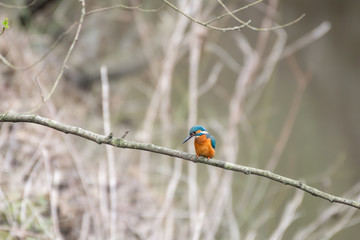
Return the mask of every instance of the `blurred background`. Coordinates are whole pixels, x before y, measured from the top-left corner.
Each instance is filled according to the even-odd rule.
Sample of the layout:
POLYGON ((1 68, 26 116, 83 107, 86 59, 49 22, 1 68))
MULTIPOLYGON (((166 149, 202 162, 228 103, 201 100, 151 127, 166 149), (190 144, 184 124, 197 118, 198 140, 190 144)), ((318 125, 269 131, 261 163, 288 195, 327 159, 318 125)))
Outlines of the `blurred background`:
MULTIPOLYGON (((360 67, 359 1, 281 1, 277 0, 253 1, 170 1, 177 9, 201 22, 220 29, 214 30, 190 21, 164 1, 105 1, 1 0, 0 5, 0 19, 9 18, 10 26, 0 38, 0 112, 33 113, 101 134, 111 132, 118 138, 128 129, 127 139, 194 153, 192 141, 182 144, 192 125, 201 124, 217 139, 216 159, 268 170, 304 182, 323 191, 353 199, 360 200, 360 126, 360 67), (226 31, 249 20, 250 24, 237 31, 226 31), (300 18, 305 13, 305 18, 284 28, 275 28, 300 18), (226 8, 232 11, 250 5, 229 15, 226 8)), ((358 210, 330 202, 257 176, 248 176, 147 152, 110 148, 30 123, 0 123, 0 239, 357 239, 360 233, 358 210)))

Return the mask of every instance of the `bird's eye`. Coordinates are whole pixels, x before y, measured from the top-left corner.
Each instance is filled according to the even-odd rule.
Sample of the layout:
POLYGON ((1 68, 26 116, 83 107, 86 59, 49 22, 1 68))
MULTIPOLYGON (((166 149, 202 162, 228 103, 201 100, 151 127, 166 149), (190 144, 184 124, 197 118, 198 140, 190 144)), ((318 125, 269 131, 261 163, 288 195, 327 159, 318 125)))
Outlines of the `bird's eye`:
POLYGON ((191 135, 195 135, 196 133, 197 132, 192 132, 191 135))

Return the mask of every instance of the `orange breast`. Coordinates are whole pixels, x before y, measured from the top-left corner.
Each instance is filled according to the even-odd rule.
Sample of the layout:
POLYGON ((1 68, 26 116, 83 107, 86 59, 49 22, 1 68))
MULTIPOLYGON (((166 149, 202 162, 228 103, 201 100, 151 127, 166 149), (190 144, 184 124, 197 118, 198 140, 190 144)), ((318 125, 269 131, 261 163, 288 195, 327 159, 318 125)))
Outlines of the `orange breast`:
POLYGON ((211 139, 209 139, 204 135, 198 136, 200 137, 195 138, 194 144, 197 157, 198 156, 204 156, 208 158, 210 158, 214 157, 215 153, 215 150, 212 148, 211 143, 211 139))

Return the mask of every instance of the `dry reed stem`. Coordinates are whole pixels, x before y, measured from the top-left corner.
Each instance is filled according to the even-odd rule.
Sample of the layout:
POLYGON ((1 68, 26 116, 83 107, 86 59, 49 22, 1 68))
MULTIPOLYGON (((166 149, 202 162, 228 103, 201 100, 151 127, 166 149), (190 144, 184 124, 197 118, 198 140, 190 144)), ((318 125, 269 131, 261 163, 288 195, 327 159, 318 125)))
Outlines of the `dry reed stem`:
MULTIPOLYGON (((184 39, 186 29, 190 22, 188 19, 179 17, 168 42, 165 47, 165 54, 161 68, 160 74, 155 91, 154 91, 144 119, 142 139, 149 141, 152 139, 154 125, 157 118, 159 118, 161 125, 161 132, 170 132, 171 124, 170 115, 171 103, 170 98, 172 89, 173 73, 177 62, 181 47, 182 40, 184 39)), ((150 239, 157 239, 162 229, 161 225, 165 219, 168 223, 173 221, 167 219, 172 217, 167 214, 173 202, 175 193, 179 182, 182 170, 182 162, 176 162, 173 171, 174 171, 166 190, 166 196, 164 202, 159 210, 151 229, 150 235, 150 239)), ((145 171, 145 175, 149 170, 149 153, 141 153, 141 163, 145 171)), ((169 138, 161 138, 165 145, 170 145, 169 138)), ((186 7, 190 8, 191 4, 186 7)))
MULTIPOLYGON (((98 176, 99 189, 98 191, 99 197, 98 195, 99 201, 99 209, 102 223, 107 222, 111 219, 110 214, 110 210, 109 203, 110 205, 108 190, 107 186, 108 182, 108 177, 107 172, 108 168, 106 163, 102 161, 99 163, 98 176)), ((108 236, 110 225, 108 224, 101 224, 100 226, 101 236, 103 236, 110 237, 108 236)))
POLYGON ((160 239, 163 228, 161 228, 161 225, 169 212, 173 203, 176 190, 178 186, 182 172, 182 161, 176 159, 175 164, 173 170, 172 177, 168 185, 166 192, 164 201, 161 208, 158 213, 152 225, 149 239, 160 239))
POLYGON ((269 239, 271 240, 275 240, 282 239, 283 236, 285 232, 289 227, 299 216, 296 212, 303 200, 304 196, 304 192, 299 190, 297 190, 293 198, 286 206, 283 212, 280 222, 269 239))
MULTIPOLYGON (((188 101, 188 116, 187 123, 188 129, 197 123, 198 109, 198 102, 199 94, 198 96, 199 74, 199 67, 201 56, 201 50, 203 42, 202 38, 206 32, 203 32, 198 25, 192 23, 191 27, 189 45, 189 67, 188 90, 189 94, 188 101)), ((190 236, 193 236, 192 240, 196 240, 198 238, 195 236, 200 236, 199 232, 202 228, 196 227, 199 220, 199 211, 198 207, 199 203, 199 197, 197 177, 197 165, 188 165, 188 191, 189 221, 190 236)), ((201 1, 194 1, 194 13, 198 14, 202 6, 201 1)), ((188 151, 194 147, 189 144, 187 145, 188 151)))
MULTIPOLYGON (((63 144, 65 147, 68 153, 70 154, 72 162, 74 163, 76 172, 80 179, 81 185, 86 197, 87 209, 91 216, 93 227, 94 225, 94 234, 99 240, 101 237, 101 230, 102 232, 104 225, 101 223, 103 222, 101 218, 102 217, 98 217, 97 210, 94 202, 89 191, 90 188, 88 183, 87 182, 87 177, 84 172, 84 166, 81 165, 81 163, 79 153, 77 148, 76 150, 74 143, 70 137, 66 135, 63 135, 63 144)), ((100 181, 99 184, 99 192, 102 190, 105 185, 105 184, 102 185, 100 181)), ((102 206, 101 204, 105 202, 100 200, 100 211, 102 206)), ((99 200, 101 196, 99 193, 99 200)), ((100 169, 99 172, 101 171, 100 169)))
MULTIPOLYGON (((271 46, 269 40, 270 32, 259 32, 255 49, 252 49, 248 42, 238 37, 238 45, 248 60, 243 69, 249 68, 246 73, 242 78, 247 79, 242 85, 242 95, 243 100, 247 95, 250 95, 252 99, 248 103, 248 108, 256 102, 257 102, 265 86, 269 81, 281 54, 286 42, 286 35, 283 29, 279 29, 274 32, 277 37, 274 43, 271 46), (265 53, 268 47, 271 47, 270 51, 266 56, 265 53)), ((268 182, 258 185, 258 179, 250 179, 247 185, 248 194, 242 198, 242 204, 239 206, 249 206, 251 200, 252 210, 254 212, 257 208, 257 204, 260 204, 262 198, 265 193, 262 189, 265 189, 264 184, 268 184, 268 182)), ((266 14, 262 22, 262 27, 266 28, 272 24, 272 18, 275 13, 273 9, 276 9, 278 2, 277 0, 272 0, 267 7, 265 13, 266 14)), ((242 118, 246 120, 245 110, 239 113, 243 114, 242 118)), ((239 108, 241 106, 245 109, 245 106, 239 104, 239 108)))
MULTIPOLYGON (((117 221, 117 186, 116 188, 117 183, 117 179, 115 159, 114 149, 109 146, 106 146, 107 158, 107 167, 108 177, 107 177, 109 185, 110 193, 109 191, 110 199, 110 210, 109 208, 110 214, 110 234, 109 239, 115 240, 117 235, 116 231, 117 221)), ((110 92, 107 68, 106 66, 101 66, 100 72, 101 72, 102 96, 103 121, 105 135, 111 134, 110 108, 110 92)))
MULTIPOLYGON (((229 239, 235 240, 239 240, 241 239, 239 226, 238 223, 237 219, 234 212, 233 205, 232 196, 229 196, 229 200, 227 204, 226 205, 225 213, 226 215, 227 225, 228 223, 231 238, 229 239)), ((231 195, 233 195, 232 193, 231 191, 231 195)))

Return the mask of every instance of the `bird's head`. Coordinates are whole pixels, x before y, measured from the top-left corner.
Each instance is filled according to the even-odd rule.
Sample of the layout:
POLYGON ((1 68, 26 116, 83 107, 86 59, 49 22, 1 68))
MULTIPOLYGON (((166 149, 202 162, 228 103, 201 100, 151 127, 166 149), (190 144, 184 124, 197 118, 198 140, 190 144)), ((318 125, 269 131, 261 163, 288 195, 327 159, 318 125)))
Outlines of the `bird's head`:
POLYGON ((204 135, 208 134, 207 130, 203 127, 199 125, 196 125, 192 127, 189 132, 189 136, 182 142, 184 143, 186 142, 193 137, 200 136, 206 134, 204 135))

